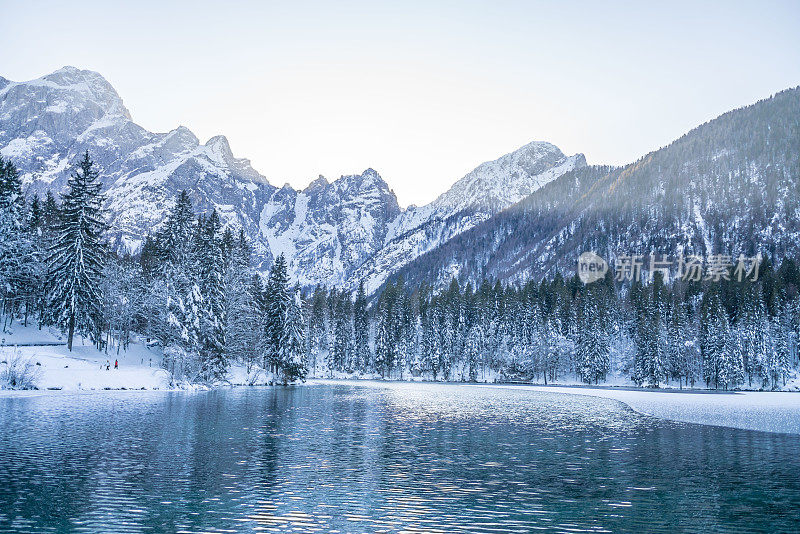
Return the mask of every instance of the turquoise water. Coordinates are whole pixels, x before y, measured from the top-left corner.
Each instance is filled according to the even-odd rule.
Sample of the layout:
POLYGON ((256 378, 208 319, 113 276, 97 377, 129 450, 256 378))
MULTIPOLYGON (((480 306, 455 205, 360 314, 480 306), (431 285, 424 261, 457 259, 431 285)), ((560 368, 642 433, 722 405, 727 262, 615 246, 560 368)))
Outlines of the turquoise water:
POLYGON ((800 437, 676 423, 639 415, 616 401, 574 395, 441 384, 396 384, 357 386, 344 384, 202 392, 110 392, 0 399, 0 532, 520 532, 797 531, 800 526, 800 437))

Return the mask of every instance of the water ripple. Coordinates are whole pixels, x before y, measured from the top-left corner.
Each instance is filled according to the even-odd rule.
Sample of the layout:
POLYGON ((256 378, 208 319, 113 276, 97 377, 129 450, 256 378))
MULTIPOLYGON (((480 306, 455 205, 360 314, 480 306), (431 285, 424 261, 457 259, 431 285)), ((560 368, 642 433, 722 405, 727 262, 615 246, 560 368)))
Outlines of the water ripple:
POLYGON ((296 388, 242 389, 208 392, 124 392, 0 399, 0 532, 442 532, 558 532, 793 531, 800 520, 800 437, 673 423, 639 415, 614 400, 550 393, 441 384, 388 384, 375 386, 323 385, 296 388))

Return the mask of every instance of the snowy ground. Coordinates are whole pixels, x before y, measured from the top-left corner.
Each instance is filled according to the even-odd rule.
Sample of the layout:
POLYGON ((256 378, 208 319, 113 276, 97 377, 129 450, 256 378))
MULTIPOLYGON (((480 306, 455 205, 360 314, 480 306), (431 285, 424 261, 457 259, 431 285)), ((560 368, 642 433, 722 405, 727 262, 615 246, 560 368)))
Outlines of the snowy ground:
POLYGON ((512 386, 499 385, 482 387, 502 387, 593 396, 618 400, 626 404, 636 411, 644 414, 677 421, 752 430, 785 433, 800 434, 800 392, 761 392, 757 391, 723 392, 696 390, 690 392, 672 389, 660 391, 617 388, 564 387, 554 386, 512 386))
POLYGON ((131 344, 128 351, 109 350, 108 354, 98 351, 94 346, 80 338, 76 339, 72 352, 67 350, 66 343, 58 333, 45 329, 40 332, 36 326, 23 327, 19 325, 13 325, 10 333, 0 334, 0 361, 8 361, 18 349, 24 359, 30 359, 39 369, 40 376, 36 384, 39 389, 86 390, 125 389, 160 389, 167 386, 167 374, 160 366, 160 353, 141 344, 131 344), (119 361, 119 369, 114 369, 115 359, 119 361), (110 364, 110 370, 106 370, 106 363, 110 364))
MULTIPOLYGON (((80 391, 119 389, 166 389, 170 387, 168 374, 161 366, 161 351, 135 342, 130 344, 127 351, 121 349, 118 354, 115 346, 106 353, 98 351, 90 342, 79 337, 75 340, 72 353, 67 350, 65 338, 55 330, 47 329, 39 330, 35 325, 26 327, 15 324, 5 333, 0 332, 0 365, 11 360, 18 350, 23 359, 36 363, 39 377, 35 384, 40 391, 49 390, 80 391), (119 369, 114 369, 115 359, 119 361, 119 369), (107 363, 111 369, 106 369, 107 363)), ((231 385, 263 384, 275 380, 271 374, 261 373, 255 376, 248 372, 243 365, 233 364, 229 369, 228 380, 231 385)), ((25 395, 21 392, 0 389, 0 396, 25 395)))

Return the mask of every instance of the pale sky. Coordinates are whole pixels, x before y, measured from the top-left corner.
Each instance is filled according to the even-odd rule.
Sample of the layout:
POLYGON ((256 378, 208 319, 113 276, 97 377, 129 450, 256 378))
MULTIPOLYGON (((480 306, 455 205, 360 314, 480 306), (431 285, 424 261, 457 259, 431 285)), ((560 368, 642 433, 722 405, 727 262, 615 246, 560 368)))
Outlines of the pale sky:
POLYGON ((534 140, 549 140, 568 154, 583 152, 590 163, 624 164, 675 139, 693 127, 724 112, 800 83, 800 2, 652 2, 565 2, 457 1, 203 2, 58 2, 2 0, 0 8, 0 75, 15 81, 33 79, 66 65, 98 71, 114 85, 137 123, 152 131, 167 131, 184 124, 204 142, 216 134, 226 134, 236 157, 247 157, 273 184, 303 187, 320 174, 331 179, 373 167, 389 182, 402 205, 428 203, 475 166, 534 140))

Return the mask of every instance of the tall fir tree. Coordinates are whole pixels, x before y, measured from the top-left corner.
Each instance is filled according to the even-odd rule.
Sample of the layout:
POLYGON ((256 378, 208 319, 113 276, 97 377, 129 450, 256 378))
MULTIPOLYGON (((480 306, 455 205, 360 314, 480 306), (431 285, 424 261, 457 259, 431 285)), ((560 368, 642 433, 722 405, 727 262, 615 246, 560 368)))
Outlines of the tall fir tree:
POLYGON ((36 238, 27 219, 25 202, 22 193, 21 179, 17 168, 9 161, 0 158, 0 295, 6 317, 13 317, 24 305, 26 317, 39 287, 39 262, 40 257, 36 238))
POLYGON ((205 380, 214 381, 224 379, 228 369, 226 337, 225 288, 225 259, 221 231, 221 222, 215 209, 210 215, 199 222, 196 230, 195 253, 197 280, 202 298, 202 304, 200 308, 199 350, 202 376, 205 380))
POLYGON ((103 234, 107 227, 103 216, 101 186, 97 173, 87 150, 77 168, 68 181, 68 191, 63 197, 59 220, 55 227, 55 240, 48 252, 47 265, 48 315, 52 322, 67 332, 67 349, 72 350, 74 333, 87 334, 99 343, 102 311, 101 279, 106 252, 103 234))
POLYGON ((266 287, 265 292, 266 313, 265 318, 265 334, 266 340, 265 367, 277 375, 281 365, 281 344, 285 335, 287 310, 292 298, 289 287, 289 280, 286 261, 284 255, 280 254, 274 261, 266 287))
POLYGON ((303 359, 305 340, 305 323, 302 313, 302 304, 299 285, 295 287, 291 292, 286 308, 284 323, 280 346, 280 365, 284 383, 305 379, 307 372, 307 367, 303 359))
POLYGON ((353 313, 354 349, 355 353, 354 366, 357 371, 365 371, 371 365, 371 360, 369 342, 369 319, 367 307, 367 301, 363 281, 360 282, 353 307, 353 313))

